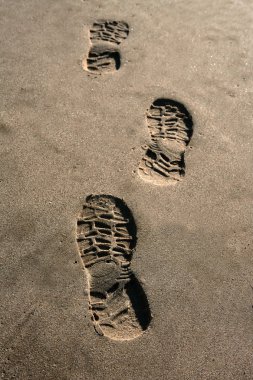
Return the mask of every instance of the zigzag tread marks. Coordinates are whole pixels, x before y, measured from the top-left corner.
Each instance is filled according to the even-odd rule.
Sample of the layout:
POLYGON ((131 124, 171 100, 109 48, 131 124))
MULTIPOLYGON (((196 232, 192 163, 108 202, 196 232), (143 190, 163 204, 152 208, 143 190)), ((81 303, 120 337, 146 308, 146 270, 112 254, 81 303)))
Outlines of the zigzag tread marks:
POLYGON ((126 39, 129 33, 129 27, 127 23, 122 21, 103 20, 99 20, 94 23, 90 31, 90 37, 92 41, 96 40, 97 41, 105 41, 117 44, 119 44, 125 39, 126 39))
POLYGON ((90 30, 90 40, 92 44, 88 54, 88 57, 83 60, 83 69, 95 74, 109 73, 116 71, 120 68, 121 64, 121 55, 118 46, 124 40, 128 37, 129 31, 129 27, 127 23, 122 21, 108 20, 99 20, 94 23, 90 30))
POLYGON ((131 212, 122 200, 108 195, 88 196, 81 213, 77 220, 77 242, 80 255, 88 275, 89 295, 89 303, 95 330, 98 334, 107 336, 112 339, 124 340, 136 338, 146 330, 151 320, 151 316, 146 296, 141 286, 131 270, 131 261, 136 242, 136 226, 131 212))
POLYGON ((147 124, 150 135, 151 141, 145 148, 145 153, 139 165, 139 175, 145 180, 162 185, 176 182, 181 180, 185 173, 184 154, 187 146, 191 138, 193 130, 192 118, 186 109, 183 104, 170 99, 161 99, 155 100, 147 112, 147 124))

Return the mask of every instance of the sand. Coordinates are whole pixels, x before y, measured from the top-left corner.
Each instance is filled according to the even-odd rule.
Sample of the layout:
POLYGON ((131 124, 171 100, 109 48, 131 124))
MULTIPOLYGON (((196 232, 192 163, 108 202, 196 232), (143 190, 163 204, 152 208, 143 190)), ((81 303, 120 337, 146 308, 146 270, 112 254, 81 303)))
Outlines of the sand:
POLYGON ((0 108, 1 158, 0 188, 1 210, 1 245, 0 366, 2 379, 130 380, 134 379, 197 380, 251 380, 253 376, 253 344, 252 173, 252 61, 253 3, 249 0, 162 0, 158 1, 46 0, 0 0, 1 44, 0 108), (88 300, 89 286, 76 241, 76 223, 86 197, 91 194, 107 194, 123 199, 133 214, 137 230, 136 250, 132 258, 131 267, 146 294, 152 316, 151 322, 144 333, 131 340, 115 340, 97 334, 93 328, 88 300), (145 112, 157 98, 168 98, 184 104, 193 119, 193 135, 185 153, 185 177, 174 185, 159 185, 142 179, 137 170, 144 153, 143 147, 150 139, 145 112), (119 70, 103 75, 90 74, 82 68, 90 48, 89 29, 97 19, 121 20, 129 24, 129 36, 118 46, 122 58, 119 70))

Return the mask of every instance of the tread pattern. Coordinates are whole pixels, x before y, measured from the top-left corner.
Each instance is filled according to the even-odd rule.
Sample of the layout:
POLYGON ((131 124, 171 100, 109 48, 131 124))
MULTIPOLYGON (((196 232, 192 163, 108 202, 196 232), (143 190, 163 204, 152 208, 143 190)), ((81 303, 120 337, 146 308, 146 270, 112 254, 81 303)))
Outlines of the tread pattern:
POLYGON ((136 242, 136 227, 131 213, 123 201, 117 198, 107 195, 95 195, 87 198, 80 216, 77 222, 77 240, 80 256, 88 273, 89 285, 89 304, 95 329, 98 334, 121 340, 132 339, 140 335, 148 327, 151 317, 147 299, 143 290, 137 279, 132 272, 130 266, 132 257, 136 242))
POLYGON ((95 46, 90 49, 89 55, 87 59, 87 70, 94 73, 111 72, 119 69, 120 65, 120 56, 119 52, 115 50, 108 47, 97 47, 95 46))
POLYGON ((120 21, 101 20, 94 23, 90 31, 90 37, 91 41, 105 41, 110 42, 115 44, 119 44, 125 39, 126 39, 129 33, 129 27, 127 23, 120 21))
POLYGON ((121 42, 127 38, 129 33, 129 28, 128 24, 122 21, 104 20, 97 20, 92 26, 90 30, 90 38, 92 45, 89 51, 88 57, 83 62, 83 68, 88 71, 94 73, 101 74, 107 72, 113 72, 119 69, 121 65, 121 57, 120 52, 118 46, 121 42))
POLYGON ((192 118, 184 106, 180 103, 170 99, 157 99, 151 106, 147 113, 147 123, 151 139, 151 143, 144 145, 145 153, 139 165, 139 174, 144 179, 159 184, 166 184, 178 181, 183 177, 185 173, 184 154, 187 146, 191 138, 193 130, 192 118))

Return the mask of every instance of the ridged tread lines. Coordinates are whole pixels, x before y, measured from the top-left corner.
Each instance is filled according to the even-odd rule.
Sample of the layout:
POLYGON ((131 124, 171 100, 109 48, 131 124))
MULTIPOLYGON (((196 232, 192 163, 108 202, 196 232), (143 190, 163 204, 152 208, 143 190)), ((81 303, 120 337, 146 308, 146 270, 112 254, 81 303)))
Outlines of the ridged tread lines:
POLYGON ((140 299, 140 303, 143 303, 144 314, 149 313, 149 308, 143 290, 140 290, 140 285, 131 270, 130 264, 136 242, 136 238, 133 226, 134 221, 128 208, 128 218, 119 206, 126 207, 123 202, 111 196, 101 196, 89 196, 77 221, 77 241, 81 258, 88 273, 89 287, 89 302, 95 329, 100 335, 106 335, 114 339, 131 339, 141 334, 146 327, 146 325, 139 321, 133 306, 135 300, 131 300, 131 293, 129 296, 128 287, 135 291, 140 299))
POLYGON ((142 177, 147 180, 163 184, 167 183, 171 180, 175 182, 179 180, 185 174, 184 155, 186 147, 190 140, 192 133, 192 122, 191 117, 183 105, 175 101, 168 99, 157 99, 151 106, 147 113, 147 123, 151 139, 151 143, 144 146, 145 154, 142 159, 139 166, 139 172, 142 177))
POLYGON ((126 39, 129 33, 129 28, 128 24, 122 21, 104 20, 97 20, 92 26, 90 30, 90 40, 92 45, 89 51, 88 57, 83 62, 83 68, 93 73, 101 74, 107 72, 112 72, 119 69, 121 65, 121 57, 120 52, 118 46, 122 41, 126 39))
POLYGON ((94 22, 94 23, 90 31, 90 37, 91 41, 105 41, 110 42, 115 44, 119 44, 125 39, 126 39, 129 33, 129 28, 127 23, 121 21, 101 20, 94 22))

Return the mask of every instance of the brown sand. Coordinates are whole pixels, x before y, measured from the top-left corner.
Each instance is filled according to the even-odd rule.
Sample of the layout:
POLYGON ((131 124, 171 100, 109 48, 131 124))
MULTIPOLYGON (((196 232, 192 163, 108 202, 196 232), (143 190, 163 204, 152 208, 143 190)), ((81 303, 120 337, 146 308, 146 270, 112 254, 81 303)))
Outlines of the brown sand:
POLYGON ((253 3, 249 0, 162 0, 158 1, 46 0, 0 0, 1 44, 0 126, 1 138, 1 271, 0 275, 1 295, 1 333, 0 366, 3 379, 131 380, 135 379, 202 380, 253 380, 253 328, 252 297, 253 275, 252 234, 252 119, 253 3), (146 293, 153 318, 149 329, 137 339, 121 342, 98 336, 93 328, 88 307, 87 280, 80 262, 76 238, 76 220, 86 195, 102 193, 124 198, 136 221, 138 240, 131 266, 146 293), (142 180, 137 171, 149 134, 146 122, 146 111, 155 99, 165 97, 183 103, 193 117, 194 133, 185 155, 186 174, 183 180, 174 186, 158 186, 142 180), (102 18, 126 21, 130 27, 129 37, 119 46, 123 63, 117 72, 99 76, 90 75, 81 67, 90 47, 89 30, 93 21, 102 18))

